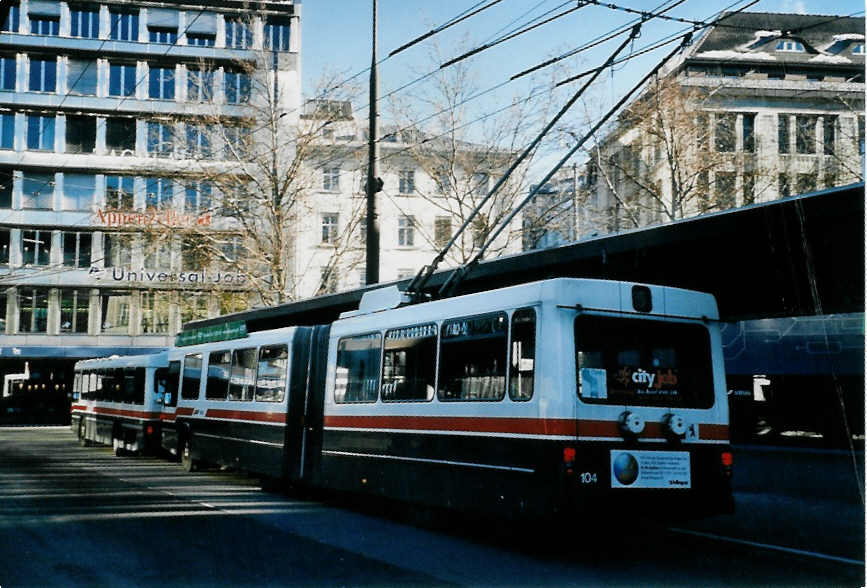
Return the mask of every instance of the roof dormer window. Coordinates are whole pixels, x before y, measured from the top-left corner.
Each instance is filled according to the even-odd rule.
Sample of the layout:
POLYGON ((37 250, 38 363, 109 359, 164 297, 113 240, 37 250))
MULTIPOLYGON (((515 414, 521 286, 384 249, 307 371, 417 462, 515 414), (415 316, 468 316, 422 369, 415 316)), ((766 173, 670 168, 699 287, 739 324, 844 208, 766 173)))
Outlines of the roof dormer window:
POLYGON ((791 40, 780 40, 777 44, 775 49, 778 51, 789 52, 804 52, 804 48, 803 44, 797 41, 791 40))
POLYGON ((864 55, 865 53, 865 46, 863 42, 862 43, 858 43, 853 45, 852 50, 852 54, 857 55, 864 55))

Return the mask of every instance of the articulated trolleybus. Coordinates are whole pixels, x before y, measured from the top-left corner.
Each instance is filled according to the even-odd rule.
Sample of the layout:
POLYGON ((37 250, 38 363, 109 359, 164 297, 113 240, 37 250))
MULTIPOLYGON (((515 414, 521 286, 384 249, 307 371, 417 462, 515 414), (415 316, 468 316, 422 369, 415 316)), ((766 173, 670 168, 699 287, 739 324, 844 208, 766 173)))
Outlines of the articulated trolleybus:
POLYGON ((153 451, 158 449, 160 437, 161 400, 167 384, 167 351, 148 355, 118 356, 78 361, 75 366, 71 412, 71 427, 83 445, 94 442, 113 446, 115 453, 153 451))
POLYGON ((711 295, 672 288, 599 280, 561 278, 411 305, 395 287, 365 293, 359 308, 326 325, 236 334, 229 339, 171 348, 162 424, 162 447, 179 455, 189 471, 204 463, 228 465, 280 478, 292 484, 379 495, 408 502, 497 514, 542 514, 633 505, 645 512, 708 514, 731 510, 731 456, 728 440, 728 412, 716 302, 711 295))

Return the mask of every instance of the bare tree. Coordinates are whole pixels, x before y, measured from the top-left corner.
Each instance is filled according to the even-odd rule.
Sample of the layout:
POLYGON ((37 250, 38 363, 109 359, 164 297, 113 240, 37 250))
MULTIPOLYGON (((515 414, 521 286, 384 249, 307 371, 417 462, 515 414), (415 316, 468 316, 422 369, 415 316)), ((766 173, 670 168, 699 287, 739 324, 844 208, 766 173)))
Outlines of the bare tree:
MULTIPOLYGON (((333 154, 334 146, 323 140, 323 130, 343 120, 341 111, 318 107, 319 102, 308 108, 293 102, 289 86, 279 65, 288 56, 264 49, 252 51, 253 59, 219 67, 203 62, 188 70, 187 91, 202 103, 188 116, 171 122, 174 155, 183 161, 183 213, 193 217, 181 227, 155 223, 149 235, 152 247, 180 238, 183 242, 182 259, 194 266, 213 268, 232 278, 234 283, 255 294, 255 304, 272 305, 295 299, 305 294, 299 291, 299 276, 308 270, 305 257, 298 251, 299 235, 309 229, 311 192, 320 180, 319 162, 333 154)), ((339 234, 332 235, 329 266, 337 267, 339 260, 353 251, 349 237, 353 222, 349 222, 339 234)), ((327 289, 328 277, 324 275, 319 290, 327 289)))
MULTIPOLYGON (((543 100, 514 99, 504 107, 485 114, 473 113, 471 100, 480 90, 468 61, 462 61, 438 71, 421 89, 409 92, 402 98, 390 97, 390 113, 403 135, 400 140, 410 145, 403 153, 403 161, 399 158, 386 158, 385 165, 394 168, 408 163, 420 169, 431 181, 415 185, 415 193, 426 201, 440 218, 448 218, 454 226, 437 228, 432 235, 423 235, 431 245, 441 248, 459 226, 463 225, 529 141, 535 122, 544 118, 547 110, 543 100), (422 131, 412 121, 427 120, 422 131)), ((528 187, 527 173, 532 161, 532 155, 484 206, 452 248, 447 259, 452 263, 465 263, 506 217, 528 187)), ((494 256, 515 247, 522 230, 518 223, 516 228, 503 232, 489 251, 494 256)), ((437 45, 433 45, 427 65, 432 68, 445 61, 437 45)))

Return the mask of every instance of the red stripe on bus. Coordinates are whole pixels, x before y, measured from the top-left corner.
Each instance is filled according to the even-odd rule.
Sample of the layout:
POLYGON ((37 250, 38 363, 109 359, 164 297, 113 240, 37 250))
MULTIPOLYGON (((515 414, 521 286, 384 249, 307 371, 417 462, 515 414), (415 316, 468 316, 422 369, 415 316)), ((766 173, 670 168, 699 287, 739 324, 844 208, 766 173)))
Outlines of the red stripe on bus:
POLYGON ((501 418, 493 417, 432 417, 404 416, 339 416, 331 415, 324 418, 325 427, 351 428, 394 429, 434 431, 438 430, 462 432, 472 432, 574 436, 576 432, 575 421, 570 419, 501 418))
POLYGON ((241 420, 264 422, 280 423, 284 423, 286 419, 286 412, 262 412, 216 409, 207 409, 205 415, 207 417, 241 420))
POLYGON ((87 406, 83 405, 71 405, 70 411, 73 412, 77 410, 87 411, 86 410, 87 406))
POLYGON ((173 413, 161 413, 160 416, 160 420, 163 421, 170 422, 174 422, 175 420, 175 414, 173 413))
POLYGON ((123 416, 146 419, 158 419, 161 414, 157 412, 139 411, 134 410, 118 409, 106 407, 94 407, 94 412, 98 414, 103 414, 119 416, 123 416))
POLYGON ((193 414, 194 409, 190 407, 178 407, 175 412, 176 415, 181 416, 189 416, 193 414))

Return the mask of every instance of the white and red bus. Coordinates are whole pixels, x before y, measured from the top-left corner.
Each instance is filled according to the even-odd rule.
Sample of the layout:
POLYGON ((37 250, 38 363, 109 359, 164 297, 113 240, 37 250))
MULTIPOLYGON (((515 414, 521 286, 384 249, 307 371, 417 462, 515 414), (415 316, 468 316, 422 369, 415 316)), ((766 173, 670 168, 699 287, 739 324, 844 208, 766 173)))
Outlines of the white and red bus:
POLYGON ((707 514, 731 510, 731 454, 728 442, 728 409, 716 302, 711 295, 668 287, 602 280, 559 278, 411 305, 395 288, 366 293, 358 309, 329 324, 233 334, 229 339, 174 347, 168 351, 169 380, 163 411, 162 446, 180 456, 187 470, 208 463, 238 467, 304 485, 386 496, 403 501, 490 513, 543 514, 635 506, 647 512, 707 514))
POLYGON ((120 356, 83 360, 76 363, 73 387, 73 400, 71 408, 71 426, 82 444, 98 443, 112 446, 117 454, 125 452, 137 453, 154 451, 159 448, 161 408, 162 399, 166 389, 168 376, 167 351, 146 355, 120 356))

